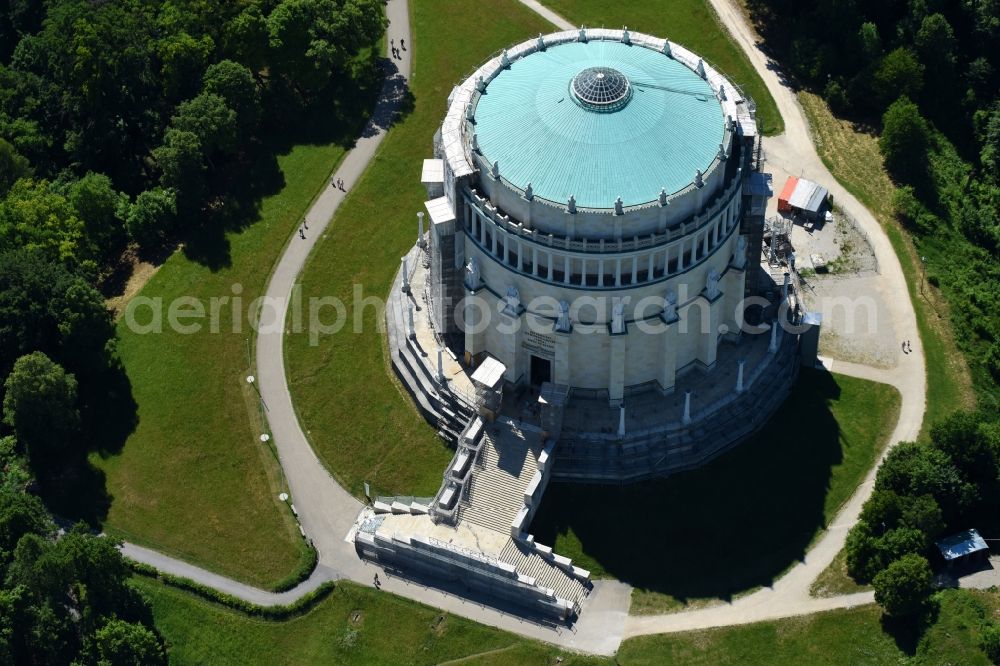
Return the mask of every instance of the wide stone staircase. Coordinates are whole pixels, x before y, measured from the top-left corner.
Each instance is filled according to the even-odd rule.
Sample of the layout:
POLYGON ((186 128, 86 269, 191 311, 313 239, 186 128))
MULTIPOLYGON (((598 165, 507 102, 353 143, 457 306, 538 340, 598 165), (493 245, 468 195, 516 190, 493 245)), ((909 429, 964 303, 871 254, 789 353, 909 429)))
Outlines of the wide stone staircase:
MULTIPOLYGON (((398 273, 386 306, 387 335, 393 367, 403 384, 414 399, 418 408, 427 420, 434 425, 443 439, 453 444, 472 415, 471 408, 459 397, 444 389, 434 376, 430 361, 426 355, 430 351, 418 349, 415 343, 407 337, 406 314, 409 300, 423 295, 404 293, 401 288, 402 278, 398 273)), ((407 256, 408 266, 415 266, 422 257, 419 247, 414 247, 407 256)), ((428 307, 427 302, 416 303, 415 307, 428 307)))
POLYGON ((506 545, 498 558, 499 561, 513 565, 519 574, 532 578, 539 587, 551 589, 556 597, 570 601, 577 609, 589 592, 589 581, 585 584, 581 579, 539 554, 534 547, 512 538, 506 545))
POLYGON ((504 533, 509 533, 512 522, 525 505, 525 493, 537 470, 536 460, 542 449, 541 444, 531 445, 525 440, 508 435, 500 439, 484 433, 483 442, 470 479, 462 498, 459 519, 504 533))

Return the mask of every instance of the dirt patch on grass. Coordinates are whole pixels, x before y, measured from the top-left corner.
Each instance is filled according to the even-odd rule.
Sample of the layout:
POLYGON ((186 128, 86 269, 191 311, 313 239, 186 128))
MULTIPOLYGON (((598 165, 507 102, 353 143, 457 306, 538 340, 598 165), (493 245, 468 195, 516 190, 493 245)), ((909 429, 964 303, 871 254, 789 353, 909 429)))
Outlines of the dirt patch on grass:
POLYGON ((119 293, 106 299, 105 303, 114 313, 115 320, 119 318, 123 313, 128 302, 140 291, 159 269, 162 264, 155 264, 149 261, 139 259, 135 254, 130 252, 123 259, 121 270, 127 273, 119 293))

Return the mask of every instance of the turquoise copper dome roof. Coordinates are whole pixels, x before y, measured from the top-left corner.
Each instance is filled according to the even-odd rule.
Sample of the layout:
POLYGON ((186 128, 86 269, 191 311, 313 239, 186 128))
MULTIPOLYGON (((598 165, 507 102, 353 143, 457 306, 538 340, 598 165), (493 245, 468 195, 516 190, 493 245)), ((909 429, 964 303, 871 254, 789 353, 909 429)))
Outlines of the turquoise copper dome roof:
POLYGON ((591 40, 554 45, 516 60, 490 81, 474 109, 475 131, 480 151, 490 164, 497 162, 500 176, 522 190, 530 181, 534 196, 564 203, 573 194, 577 207, 612 208, 618 196, 626 207, 656 200, 662 188, 670 195, 693 182, 697 170, 707 171, 725 137, 723 111, 710 85, 682 63, 649 48, 617 42, 591 40))

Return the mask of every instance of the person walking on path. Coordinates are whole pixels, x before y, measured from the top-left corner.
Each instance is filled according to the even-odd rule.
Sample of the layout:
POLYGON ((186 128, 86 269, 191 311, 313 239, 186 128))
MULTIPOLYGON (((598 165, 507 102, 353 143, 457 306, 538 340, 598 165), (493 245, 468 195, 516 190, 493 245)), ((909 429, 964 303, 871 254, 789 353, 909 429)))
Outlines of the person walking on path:
POLYGON ((376 589, 380 589, 381 585, 381 583, 377 571, 374 576, 374 585, 376 589))
POLYGON ((300 226, 299 233, 300 239, 305 239, 304 229, 301 227, 300 226))
POLYGON ((401 45, 401 49, 404 51, 406 50, 405 43, 405 39, 400 38, 402 39, 400 41, 401 45))

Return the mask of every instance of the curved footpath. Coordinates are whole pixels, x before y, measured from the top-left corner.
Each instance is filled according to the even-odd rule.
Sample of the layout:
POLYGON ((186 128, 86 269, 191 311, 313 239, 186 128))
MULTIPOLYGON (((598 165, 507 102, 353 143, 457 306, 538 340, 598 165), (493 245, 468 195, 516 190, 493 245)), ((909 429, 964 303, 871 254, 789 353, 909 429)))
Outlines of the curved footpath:
MULTIPOLYGON (((785 124, 785 133, 764 141, 766 161, 789 173, 798 173, 826 185, 840 206, 859 223, 871 242, 881 273, 879 287, 890 312, 897 339, 920 340, 915 314, 901 265, 882 227, 871 213, 833 177, 816 152, 805 116, 794 92, 784 84, 779 65, 768 58, 759 48, 759 40, 740 7, 730 0, 709 0, 724 25, 746 54, 776 102, 785 124)), ((809 593, 810 586, 820 573, 827 568, 844 545, 849 528, 856 523, 864 503, 872 493, 877 463, 805 558, 772 585, 727 605, 675 616, 630 617, 626 625, 626 637, 651 633, 736 624, 837 608, 846 608, 874 601, 871 592, 820 599, 812 598, 809 593)), ((914 353, 900 358, 895 368, 884 370, 835 360, 829 365, 832 371, 891 384, 900 392, 902 400, 897 424, 878 463, 895 444, 916 439, 921 428, 926 404, 926 367, 922 348, 919 343, 914 353)))
MULTIPOLYGON (((132 559, 260 605, 288 604, 329 580, 346 579, 371 587, 376 570, 380 575, 382 589, 500 629, 581 651, 610 656, 619 646, 630 602, 630 587, 616 581, 597 581, 588 599, 587 611, 572 629, 538 624, 436 588, 429 588, 416 581, 397 577, 361 560, 346 537, 363 505, 332 478, 310 445, 298 421, 286 380, 283 347, 284 324, 292 289, 315 244, 320 239, 346 194, 333 187, 326 188, 305 216, 309 228, 305 240, 293 236, 277 264, 267 286, 256 345, 257 379, 270 429, 302 528, 317 550, 319 564, 309 579, 286 593, 273 593, 248 586, 131 543, 123 546, 122 551, 132 559)), ((359 179, 387 133, 388 122, 377 122, 391 117, 411 69, 412 40, 407 0, 389 0, 386 9, 390 24, 388 34, 398 44, 402 39, 410 46, 395 63, 400 71, 387 79, 371 121, 332 177, 334 181, 342 178, 348 191, 359 179)))
MULTIPOLYGON (((260 605, 289 604, 326 581, 346 578, 370 587, 375 570, 382 572, 383 589, 501 629, 577 650, 600 654, 613 654, 624 637, 732 625, 872 603, 872 592, 818 599, 809 596, 809 586, 837 555, 873 486, 874 468, 806 557, 772 585, 731 603, 691 611, 649 616, 628 616, 631 587, 616 581, 596 581, 581 618, 572 629, 538 625, 468 599, 409 580, 392 577, 359 559, 346 537, 362 504, 337 484, 314 453, 298 422, 286 381, 283 348, 283 331, 290 292, 310 253, 346 195, 333 187, 326 189, 306 215, 310 230, 306 239, 292 238, 268 283, 263 321, 257 340, 257 381, 267 408, 267 417, 302 527, 318 551, 319 564, 308 580, 286 593, 272 593, 247 586, 144 548, 125 543, 122 551, 131 558, 260 605)), ((709 0, 724 24, 746 53, 776 101, 787 128, 784 134, 766 140, 767 161, 786 172, 799 173, 826 184, 841 206, 861 224, 871 241, 883 275, 880 286, 899 338, 919 339, 915 316, 899 261, 875 217, 834 179, 816 154, 803 112, 793 92, 781 82, 779 69, 757 47, 758 40, 739 8, 725 0, 709 0)), ((832 371, 891 384, 903 395, 900 416, 888 446, 918 437, 925 408, 925 362, 920 346, 894 368, 886 370, 834 360, 826 363, 832 371)), ((332 178, 342 178, 349 189, 357 181, 382 142, 386 130, 375 122, 369 124, 332 178)), ((399 90, 411 71, 410 49, 397 64, 400 71, 388 80, 373 117, 377 119, 392 116, 399 90)), ((389 0, 390 37, 412 43, 406 0, 389 0)), ((520 1, 561 29, 574 29, 573 25, 535 0, 520 1)), ((978 587, 996 582, 996 574, 967 582, 978 587)))
MULTIPOLYGON (((857 220, 870 239, 881 270, 880 290, 889 310, 898 339, 920 340, 915 315, 901 266, 887 237, 875 217, 832 176, 816 153, 806 119, 794 92, 782 82, 780 67, 758 48, 759 40, 739 7, 730 0, 709 0, 723 24, 746 54, 774 98, 785 123, 785 133, 764 141, 766 161, 786 172, 799 174, 825 184, 841 207, 857 220)), ((862 506, 872 491, 877 464, 801 563, 794 566, 773 585, 730 603, 692 611, 650 616, 629 616, 624 637, 738 624, 871 603, 874 597, 871 592, 820 599, 811 597, 809 591, 811 584, 843 547, 848 529, 857 521, 862 506)), ((900 416, 883 455, 898 442, 916 439, 921 427, 926 403, 926 373, 923 352, 919 345, 914 354, 907 355, 895 368, 887 370, 834 360, 827 362, 828 370, 893 385, 902 395, 900 416)), ((571 23, 534 0, 519 0, 526 6, 535 11, 561 29, 576 29, 571 23)))

